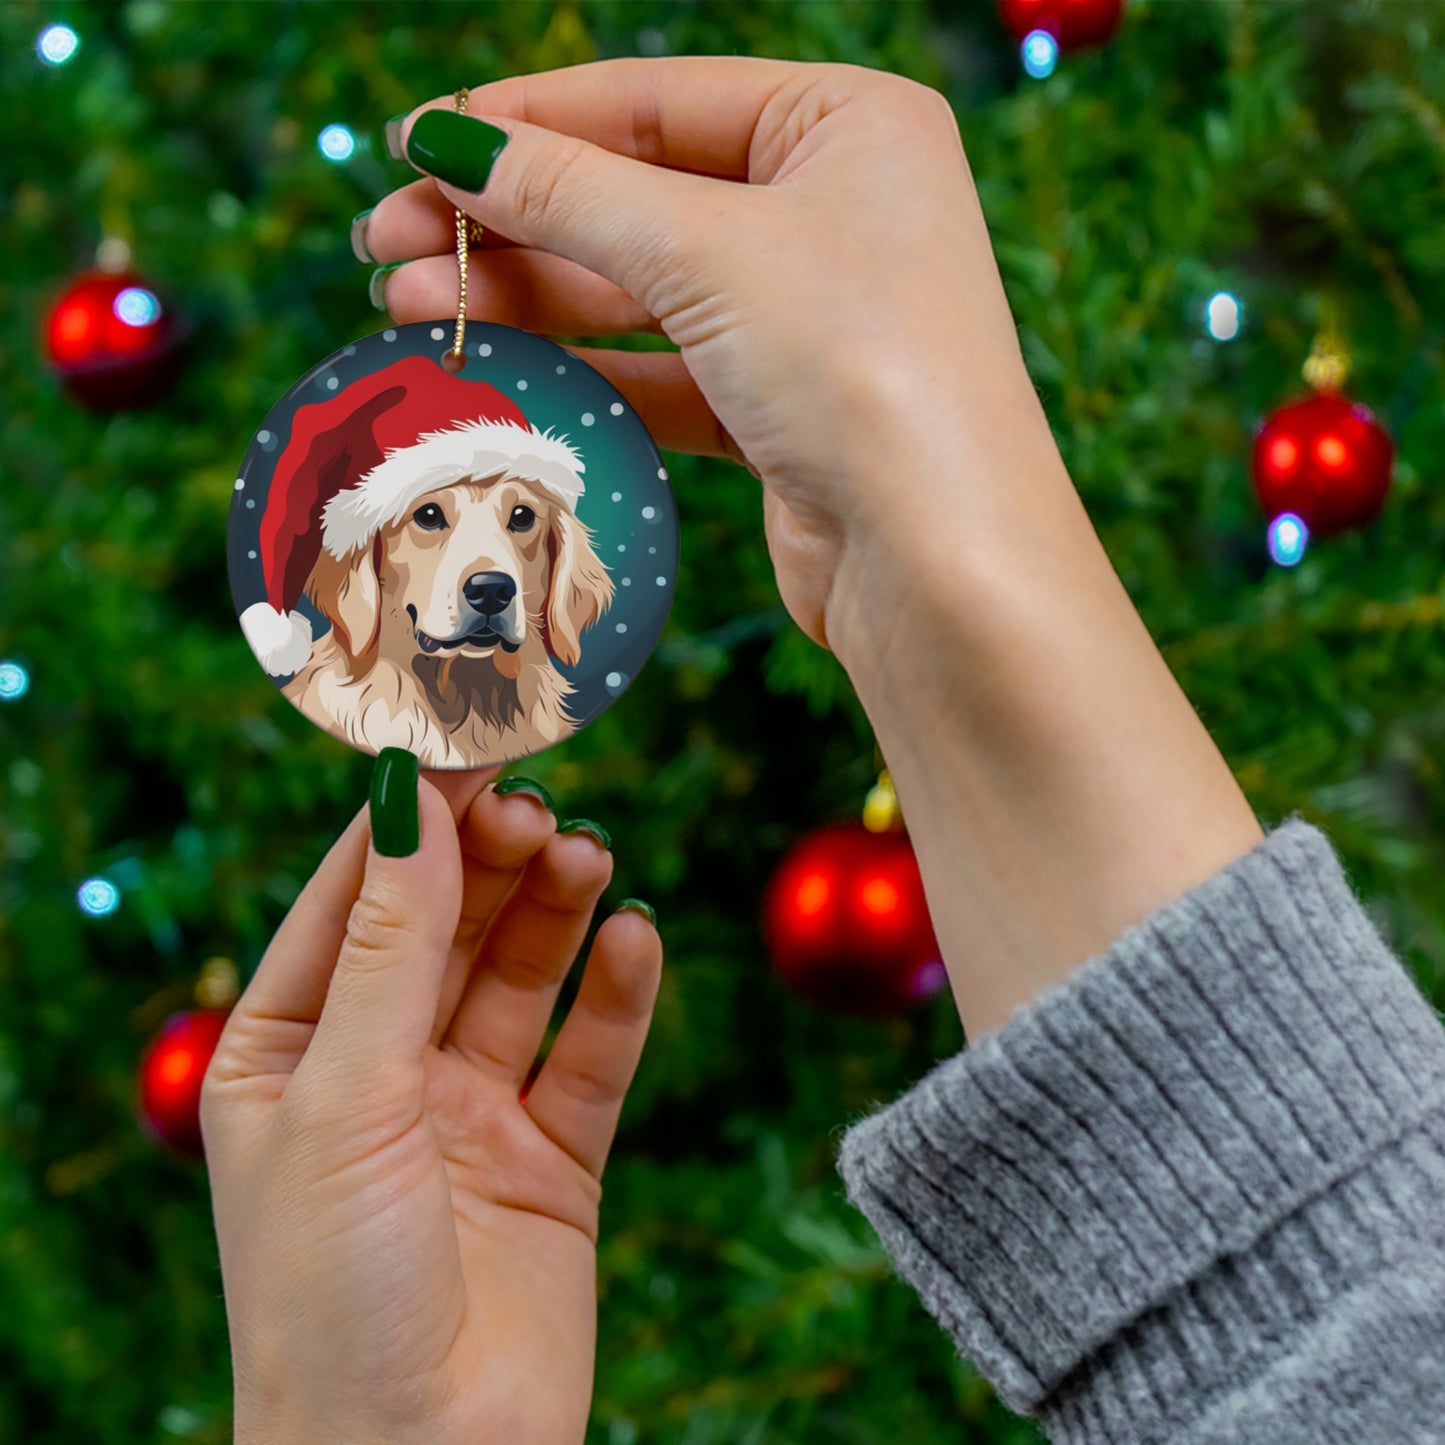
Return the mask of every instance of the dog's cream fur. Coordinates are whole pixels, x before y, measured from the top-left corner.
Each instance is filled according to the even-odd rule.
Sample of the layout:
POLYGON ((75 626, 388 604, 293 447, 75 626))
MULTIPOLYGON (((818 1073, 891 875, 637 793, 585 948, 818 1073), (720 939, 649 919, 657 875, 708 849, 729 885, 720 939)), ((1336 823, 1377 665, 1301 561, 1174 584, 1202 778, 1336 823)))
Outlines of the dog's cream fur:
POLYGON ((338 561, 323 550, 306 585, 307 595, 332 624, 283 693, 300 711, 338 737, 373 753, 387 746, 407 748, 428 768, 478 767, 526 756, 569 735, 578 726, 565 707, 573 688, 553 664, 576 665, 582 635, 610 606, 614 585, 591 544, 591 533, 560 500, 536 482, 500 475, 440 486, 417 500, 402 519, 338 561), (438 639, 459 636, 470 620, 461 587, 475 572, 507 573, 517 584, 516 622, 521 644, 511 653, 496 645, 425 654, 418 641, 419 629, 438 639), (449 524, 440 531, 422 528, 415 519, 428 503, 442 510, 449 524), (518 505, 533 509, 535 524, 519 534, 507 526, 518 505))

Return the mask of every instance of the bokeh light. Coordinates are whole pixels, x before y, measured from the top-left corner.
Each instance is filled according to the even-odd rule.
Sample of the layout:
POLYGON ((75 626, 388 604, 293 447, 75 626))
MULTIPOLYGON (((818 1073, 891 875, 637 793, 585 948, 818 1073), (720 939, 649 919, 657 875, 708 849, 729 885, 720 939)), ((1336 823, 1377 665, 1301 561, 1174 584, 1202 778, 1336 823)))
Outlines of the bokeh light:
POLYGON ((75 55, 79 46, 79 38, 74 30, 62 23, 48 26, 40 35, 36 44, 37 53, 42 61, 51 66, 62 66, 75 55))
POLYGON ((23 665, 11 660, 0 661, 0 702, 15 701, 24 696, 29 689, 30 681, 29 673, 23 665))
POLYGON ((1228 292, 1220 291, 1210 298, 1205 310, 1205 325, 1210 336, 1217 341, 1233 340, 1239 333, 1243 320, 1243 308, 1238 299, 1228 292))
POLYGON ((1289 567, 1296 565, 1304 555, 1309 537, 1308 528, 1302 519, 1294 513, 1285 512, 1279 515, 1271 522, 1268 531, 1268 547, 1271 558, 1279 565, 1289 567))
POLYGON ((1023 67, 1028 75, 1037 79, 1047 78, 1055 71, 1059 54, 1059 46, 1054 36, 1047 31, 1040 29, 1032 32, 1022 41, 1021 52, 1023 67))
POLYGON ((81 910, 91 917, 104 917, 113 913, 120 904, 120 891, 110 880, 100 877, 95 877, 85 881, 78 890, 77 899, 81 910))
POLYGON ((356 148, 356 142, 352 131, 344 125, 333 124, 325 127, 319 134, 317 143, 322 155, 332 162, 340 163, 350 159, 356 148))
POLYGON ((118 294, 113 304, 114 315, 125 324, 135 327, 142 327, 154 323, 161 315, 161 305, 154 293, 142 287, 127 287, 118 294))

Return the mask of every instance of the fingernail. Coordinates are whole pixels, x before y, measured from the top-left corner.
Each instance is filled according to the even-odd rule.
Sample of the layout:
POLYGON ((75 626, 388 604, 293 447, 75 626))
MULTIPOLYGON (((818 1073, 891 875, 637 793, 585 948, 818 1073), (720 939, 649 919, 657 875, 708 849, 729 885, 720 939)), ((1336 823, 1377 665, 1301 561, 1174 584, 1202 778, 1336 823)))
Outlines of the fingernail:
POLYGON ((494 784, 494 792, 499 795, 506 796, 519 793, 536 798, 550 811, 555 811, 555 804, 549 792, 541 783, 519 776, 510 776, 494 784))
POLYGON ((611 839, 609 833, 599 824, 589 819, 572 819, 560 824, 557 831, 562 834, 584 833, 590 835, 602 848, 611 850, 611 839))
POLYGON ((406 142, 406 158, 419 168, 465 191, 478 193, 484 188, 494 163, 509 139, 506 132, 486 122, 451 111, 432 109, 424 112, 414 124, 406 142))
POLYGON ((405 159, 402 146, 401 135, 402 127, 409 112, 389 118, 385 123, 384 134, 386 149, 393 160, 401 161, 405 159))
POLYGON ((418 758, 408 750, 388 746, 379 754, 372 778, 370 801, 370 813, 373 841, 377 853, 391 857, 405 857, 415 853, 419 846, 418 758))
POLYGON ((368 292, 371 302, 376 309, 386 311, 385 291, 386 279, 389 273, 398 268, 404 262, 396 262, 380 266, 372 273, 369 283, 368 292))
POLYGON ((357 214, 352 220, 350 230, 350 243, 354 254, 359 261, 368 264, 376 264, 375 257, 371 254, 367 245, 366 234, 367 224, 374 208, 369 208, 357 214))
POLYGON ((634 911, 645 917, 650 924, 656 925, 656 912, 649 904, 642 900, 634 898, 627 898, 620 903, 616 911, 634 911))

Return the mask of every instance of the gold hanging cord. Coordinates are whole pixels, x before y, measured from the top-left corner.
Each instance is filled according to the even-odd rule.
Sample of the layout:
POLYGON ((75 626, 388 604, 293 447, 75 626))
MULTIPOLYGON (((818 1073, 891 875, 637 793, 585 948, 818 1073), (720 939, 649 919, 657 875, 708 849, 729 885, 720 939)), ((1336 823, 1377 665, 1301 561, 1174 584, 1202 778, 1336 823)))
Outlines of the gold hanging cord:
MULTIPOLYGON (((465 364, 464 343, 467 313, 468 277, 468 255, 470 245, 479 245, 484 234, 482 225, 458 209, 455 214, 457 259, 459 279, 459 301, 452 350, 442 358, 442 364, 448 371, 459 372, 465 364)), ((454 92, 454 108, 458 113, 466 114, 469 100, 469 89, 463 88, 454 92)))

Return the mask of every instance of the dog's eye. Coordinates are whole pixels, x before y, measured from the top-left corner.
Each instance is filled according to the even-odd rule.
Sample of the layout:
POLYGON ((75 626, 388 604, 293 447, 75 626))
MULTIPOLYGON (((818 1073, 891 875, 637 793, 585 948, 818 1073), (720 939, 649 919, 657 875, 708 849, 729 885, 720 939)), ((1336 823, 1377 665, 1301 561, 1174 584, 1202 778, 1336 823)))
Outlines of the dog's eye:
POLYGON ((448 525, 442 509, 437 504, 426 504, 418 509, 414 515, 413 520, 425 530, 438 530, 444 528, 448 525))
POLYGON ((536 519, 535 511, 527 506, 519 504, 513 508, 508 524, 508 529, 514 532, 526 532, 532 527, 536 519))

